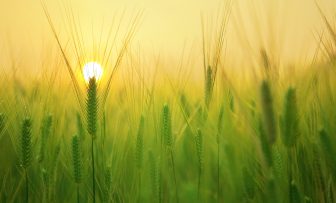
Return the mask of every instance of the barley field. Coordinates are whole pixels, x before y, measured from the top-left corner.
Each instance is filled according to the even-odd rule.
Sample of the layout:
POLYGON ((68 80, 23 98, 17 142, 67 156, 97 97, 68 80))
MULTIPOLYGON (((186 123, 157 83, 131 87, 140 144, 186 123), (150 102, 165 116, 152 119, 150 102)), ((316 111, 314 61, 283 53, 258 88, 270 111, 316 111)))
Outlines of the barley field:
MULTIPOLYGON (((79 4, 60 1, 61 8, 57 10, 51 1, 38 1, 40 15, 46 29, 43 38, 16 31, 8 37, 5 30, 1 32, 0 55, 0 202, 165 202, 184 203, 191 202, 266 202, 273 203, 336 202, 336 7, 333 1, 310 1, 311 7, 297 7, 306 1, 301 0, 277 2, 263 0, 247 1, 224 1, 209 7, 207 12, 196 11, 196 24, 186 24, 186 30, 196 34, 184 41, 174 37, 182 35, 182 28, 159 34, 161 27, 147 26, 146 9, 127 10, 113 14, 113 18, 105 17, 104 22, 86 23, 78 12, 79 4), (162 47, 170 48, 168 52, 148 48, 151 41, 162 41, 162 47)), ((2 28, 12 20, 4 14, 0 23, 2 28)), ((169 18, 178 12, 177 4, 169 10, 169 18)), ((176 25, 184 19, 179 16, 172 20, 176 25)), ((191 16, 191 11, 184 10, 181 15, 191 16)), ((196 5, 206 5, 200 1, 195 1, 196 5)), ((162 16, 163 27, 168 25, 162 16)), ((32 26, 33 33, 38 33, 37 29, 32 26)))

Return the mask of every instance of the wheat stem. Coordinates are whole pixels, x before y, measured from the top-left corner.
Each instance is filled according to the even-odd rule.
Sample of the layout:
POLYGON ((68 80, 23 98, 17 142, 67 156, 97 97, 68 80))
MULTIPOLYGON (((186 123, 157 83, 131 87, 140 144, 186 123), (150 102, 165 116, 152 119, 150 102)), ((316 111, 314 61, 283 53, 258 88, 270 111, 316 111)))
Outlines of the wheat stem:
POLYGON ((25 202, 28 203, 29 201, 29 191, 28 176, 26 168, 24 171, 25 175, 26 190, 25 195, 25 202))
POLYGON ((91 139, 91 154, 92 164, 91 162, 92 166, 92 181, 93 197, 93 202, 95 203, 96 199, 95 201, 95 168, 94 153, 94 139, 91 139))
POLYGON ((217 202, 219 202, 220 184, 220 136, 222 132, 223 126, 223 121, 224 109, 223 104, 220 109, 219 118, 218 116, 217 135, 217 202))

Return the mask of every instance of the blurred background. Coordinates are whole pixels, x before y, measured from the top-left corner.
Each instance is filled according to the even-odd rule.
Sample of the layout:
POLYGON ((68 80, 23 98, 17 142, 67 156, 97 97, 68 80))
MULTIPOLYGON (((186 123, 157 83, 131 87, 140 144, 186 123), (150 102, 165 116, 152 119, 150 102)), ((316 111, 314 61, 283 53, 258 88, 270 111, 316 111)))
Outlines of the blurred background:
MULTIPOLYGON (((68 30, 69 24, 66 16, 71 12, 80 24, 81 32, 86 33, 97 33, 107 32, 112 24, 113 17, 117 16, 117 20, 127 25, 138 11, 142 12, 139 26, 132 44, 133 48, 140 50, 142 54, 155 55, 164 55, 174 57, 180 56, 183 51, 187 53, 193 50, 199 50, 197 57, 202 51, 202 40, 201 15, 206 25, 207 32, 211 32, 212 28, 216 27, 216 18, 220 13, 231 12, 227 28, 225 47, 227 59, 233 68, 241 65, 237 63, 244 57, 258 55, 261 48, 276 53, 283 63, 302 62, 297 60, 299 58, 306 62, 316 51, 318 36, 326 29, 316 5, 317 3, 328 17, 334 18, 336 1, 330 0, 238 0, 232 0, 228 10, 227 1, 212 0, 82 0, 60 1, 43 0, 58 33, 61 37, 62 44, 66 44, 70 38, 68 30)), ((35 64, 47 50, 46 47, 55 46, 55 42, 40 0, 0 0, 0 56, 2 66, 6 66, 5 62, 12 58, 35 64)))

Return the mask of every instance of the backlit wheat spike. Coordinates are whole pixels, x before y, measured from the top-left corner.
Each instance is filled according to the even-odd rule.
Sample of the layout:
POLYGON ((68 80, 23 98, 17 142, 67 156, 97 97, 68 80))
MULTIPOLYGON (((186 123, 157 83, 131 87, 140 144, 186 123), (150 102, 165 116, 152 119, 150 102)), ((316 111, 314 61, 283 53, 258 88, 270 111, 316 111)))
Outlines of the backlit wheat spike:
POLYGON ((31 144, 31 133, 32 123, 30 118, 25 118, 23 121, 21 135, 21 163, 23 168, 26 169, 30 166, 31 162, 32 153, 31 144))
POLYGON ((157 162, 152 151, 149 151, 149 169, 151 181, 152 193, 153 193, 155 202, 158 202, 160 198, 160 180, 159 173, 158 169, 157 162))
POLYGON ((282 141, 285 146, 289 148, 295 145, 297 138, 298 140, 299 132, 299 120, 297 107, 296 92, 294 88, 289 88, 286 94, 284 104, 283 114, 280 121, 281 133, 282 137, 282 141))
POLYGON ((162 134, 164 141, 165 145, 169 147, 172 147, 173 140, 172 135, 171 116, 170 110, 168 104, 164 104, 162 114, 162 134))
POLYGON ((210 67, 209 65, 206 71, 205 82, 205 103, 208 108, 211 100, 213 85, 213 78, 211 65, 210 67))
POLYGON ((87 91, 87 129, 89 134, 95 139, 97 131, 97 118, 98 110, 98 106, 97 87, 96 80, 94 77, 89 80, 89 83, 87 91))
POLYGON ((73 172, 74 180, 77 184, 77 203, 80 203, 79 185, 81 182, 82 174, 81 169, 82 165, 81 164, 81 160, 80 143, 79 139, 77 135, 74 135, 72 139, 72 154, 73 168, 73 172))
POLYGON ((138 169, 140 170, 142 168, 143 156, 143 143, 144 125, 144 116, 142 115, 140 119, 140 121, 138 131, 136 145, 136 164, 138 169))
POLYGON ((167 147, 170 158, 170 162, 172 165, 173 174, 173 178, 175 185, 176 202, 179 202, 178 188, 177 184, 177 180, 175 167, 175 163, 173 151, 173 146, 172 127, 171 115, 170 110, 168 104, 164 104, 163 108, 162 117, 162 134, 164 141, 165 146, 167 147))
POLYGON ((32 124, 31 119, 27 117, 23 121, 21 135, 21 166, 23 167, 24 171, 26 185, 25 198, 25 202, 28 203, 29 199, 29 191, 28 174, 27 169, 31 164, 32 151, 31 146, 31 132, 32 124))
POLYGON ((45 148, 45 146, 47 142, 47 140, 50 134, 52 123, 52 117, 50 114, 43 119, 41 127, 41 134, 40 145, 40 149, 38 157, 38 161, 41 162, 44 160, 45 148))
POLYGON ((272 157, 274 173, 275 177, 282 181, 281 179, 286 176, 286 171, 284 166, 284 162, 280 152, 279 147, 274 147, 271 149, 272 155, 272 157))
POLYGON ((105 170, 104 178, 105 180, 104 197, 105 202, 109 202, 111 201, 111 197, 110 192, 111 194, 112 177, 112 171, 111 166, 107 166, 105 170))
POLYGON ((262 82, 261 89, 262 112, 263 118, 263 122, 265 125, 265 132, 268 137, 268 141, 270 144, 274 144, 276 140, 277 134, 276 122, 273 104, 273 98, 270 85, 268 81, 267 82, 266 80, 262 82))
POLYGON ((78 184, 81 182, 82 173, 81 172, 81 160, 80 145, 79 138, 76 134, 72 139, 72 152, 73 170, 73 174, 75 182, 78 184))

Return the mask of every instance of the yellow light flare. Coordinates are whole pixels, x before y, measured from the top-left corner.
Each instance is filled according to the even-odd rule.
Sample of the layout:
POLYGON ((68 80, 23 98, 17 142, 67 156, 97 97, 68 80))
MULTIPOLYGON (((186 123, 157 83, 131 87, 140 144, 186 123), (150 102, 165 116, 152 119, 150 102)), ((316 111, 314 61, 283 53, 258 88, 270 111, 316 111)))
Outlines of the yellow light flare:
POLYGON ((100 64, 96 62, 89 62, 85 64, 83 70, 83 75, 86 82, 89 83, 89 81, 91 78, 95 78, 97 82, 98 81, 101 79, 103 72, 103 70, 100 64))

